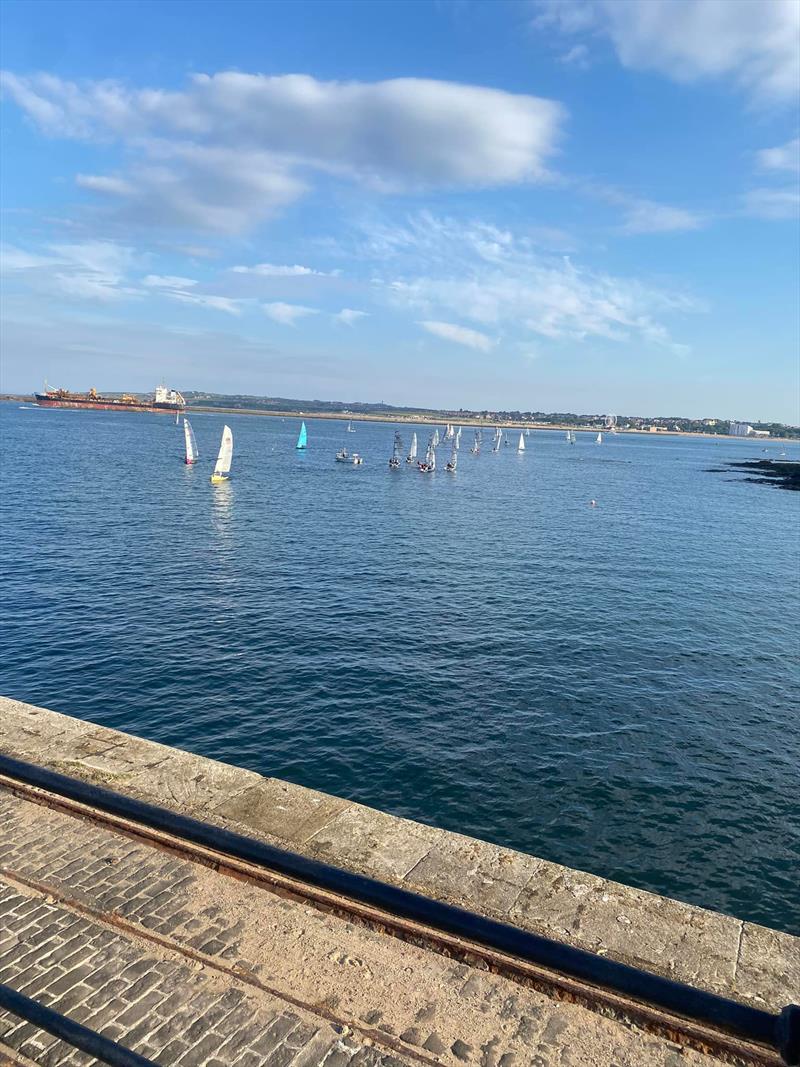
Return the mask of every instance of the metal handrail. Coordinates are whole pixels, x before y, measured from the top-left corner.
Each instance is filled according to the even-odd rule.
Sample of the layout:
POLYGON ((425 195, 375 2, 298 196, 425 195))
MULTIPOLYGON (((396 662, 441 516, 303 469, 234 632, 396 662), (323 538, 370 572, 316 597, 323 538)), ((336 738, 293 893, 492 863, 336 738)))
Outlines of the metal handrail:
POLYGON ((159 1067, 155 1063, 110 1039, 21 994, 4 984, 0 984, 0 1007, 112 1067, 159 1067))
POLYGON ((291 852, 252 838, 2 754, 0 754, 0 773, 48 791, 119 816, 342 895, 384 911, 593 984, 776 1050, 787 1065, 800 1065, 800 1006, 788 1005, 778 1015, 513 926, 425 896, 291 852))

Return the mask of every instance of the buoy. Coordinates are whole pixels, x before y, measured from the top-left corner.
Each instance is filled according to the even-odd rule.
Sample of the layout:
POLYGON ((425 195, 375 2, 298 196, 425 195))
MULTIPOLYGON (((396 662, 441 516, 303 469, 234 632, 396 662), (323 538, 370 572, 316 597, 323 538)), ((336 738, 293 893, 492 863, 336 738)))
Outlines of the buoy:
POLYGON ((590 507, 595 507, 598 505, 597 504, 596 500, 592 499, 589 503, 590 503, 590 507))

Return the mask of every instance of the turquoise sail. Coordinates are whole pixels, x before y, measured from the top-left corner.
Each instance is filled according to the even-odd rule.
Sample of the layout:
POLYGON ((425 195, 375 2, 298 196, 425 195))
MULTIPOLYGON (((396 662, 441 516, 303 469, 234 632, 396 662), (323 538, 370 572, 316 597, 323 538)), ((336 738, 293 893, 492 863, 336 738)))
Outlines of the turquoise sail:
POLYGON ((307 445, 307 432, 304 420, 301 425, 301 429, 299 435, 296 447, 298 449, 305 449, 307 445))

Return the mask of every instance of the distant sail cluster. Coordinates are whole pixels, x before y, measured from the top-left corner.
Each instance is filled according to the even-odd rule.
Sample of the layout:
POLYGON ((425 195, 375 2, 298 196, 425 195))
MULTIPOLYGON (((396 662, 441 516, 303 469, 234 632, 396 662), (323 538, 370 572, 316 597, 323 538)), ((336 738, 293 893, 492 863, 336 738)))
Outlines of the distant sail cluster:
MULTIPOLYGON (((448 457, 443 469, 449 473, 456 473, 463 429, 448 423, 441 433, 437 426, 429 437, 423 459, 418 456, 419 446, 417 432, 413 430, 407 454, 400 432, 395 432, 392 450, 388 463, 389 470, 400 471, 405 457, 405 464, 416 468, 420 473, 431 474, 437 470, 437 447, 449 448, 448 457)), ((212 485, 228 481, 232 464, 233 436, 231 429, 225 424, 214 470, 211 476, 212 485)), ((520 430, 518 435, 496 425, 491 442, 491 453, 498 453, 503 448, 513 448, 520 455, 526 451, 526 437, 530 437, 530 429, 520 430)), ((188 418, 184 417, 185 463, 191 465, 197 462, 199 456, 194 433, 188 418)), ((335 453, 334 462, 362 467, 364 460, 360 453, 343 446, 335 453)), ((479 428, 473 431, 469 454, 479 456, 483 445, 483 430, 479 428)), ((296 445, 296 450, 305 450, 308 446, 308 434, 306 424, 302 421, 296 445)), ((573 446, 577 439, 573 430, 566 430, 566 441, 573 446)), ((356 433, 351 420, 346 427, 346 433, 356 433)), ((603 435, 600 431, 596 437, 596 444, 603 444, 603 435)))

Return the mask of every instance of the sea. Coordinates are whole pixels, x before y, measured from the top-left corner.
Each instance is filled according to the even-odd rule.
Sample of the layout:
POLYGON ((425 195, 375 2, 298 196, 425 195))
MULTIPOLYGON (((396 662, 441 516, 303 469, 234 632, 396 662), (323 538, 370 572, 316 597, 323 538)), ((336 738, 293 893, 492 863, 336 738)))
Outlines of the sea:
MULTIPOLYGON (((443 471, 449 448, 440 446, 436 473, 387 469, 396 429, 409 444, 410 426, 337 421, 307 418, 308 448, 295 449, 301 418, 192 414, 201 459, 194 467, 183 463, 183 431, 169 415, 39 409, 7 402, 0 406, 2 568, 0 692, 7 695, 709 908, 800 934, 800 673, 800 495, 725 469, 726 461, 800 456, 798 444, 717 438, 585 434, 570 446, 563 432, 536 431, 493 454, 488 430, 479 456, 470 454, 473 432, 465 428, 456 475, 443 471), (225 421, 234 431, 234 457, 230 483, 212 487, 209 479, 225 421), (362 453, 362 467, 333 462, 342 445, 362 453)), ((422 452, 433 427, 416 426, 422 452)))

